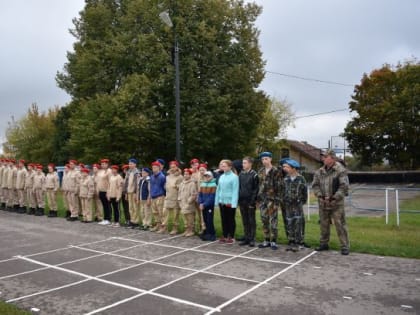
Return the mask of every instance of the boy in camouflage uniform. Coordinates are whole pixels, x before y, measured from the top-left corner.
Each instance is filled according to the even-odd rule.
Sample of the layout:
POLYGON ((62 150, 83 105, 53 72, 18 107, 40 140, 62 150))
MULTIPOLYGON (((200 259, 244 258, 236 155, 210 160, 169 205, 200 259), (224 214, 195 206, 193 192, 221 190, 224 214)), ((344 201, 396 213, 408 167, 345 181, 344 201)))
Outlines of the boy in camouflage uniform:
POLYGON ((259 181, 259 190, 257 199, 260 210, 261 219, 263 226, 263 231, 265 239, 258 247, 263 248, 271 247, 275 251, 278 247, 276 243, 278 235, 278 212, 280 204, 280 187, 282 180, 282 172, 272 165, 272 152, 262 152, 259 156, 264 167, 260 169, 258 173, 259 181))
POLYGON ((284 211, 286 229, 286 233, 289 242, 289 246, 287 250, 298 251, 304 240, 304 219, 303 206, 307 200, 307 188, 305 179, 302 175, 298 174, 297 170, 300 166, 297 161, 290 159, 285 159, 281 161, 281 163, 286 174, 286 175, 283 181, 282 190, 282 208, 284 211))
POLYGON ((343 165, 336 161, 336 156, 334 150, 329 150, 324 154, 323 161, 324 166, 319 169, 315 174, 312 185, 313 190, 318 199, 319 205, 320 227, 321 231, 320 240, 320 246, 315 250, 321 251, 330 249, 328 244, 330 237, 330 223, 333 219, 341 246, 341 254, 345 255, 349 255, 349 242, 348 233, 346 225, 344 206, 344 199, 348 192, 349 184, 347 175, 347 171, 343 165))

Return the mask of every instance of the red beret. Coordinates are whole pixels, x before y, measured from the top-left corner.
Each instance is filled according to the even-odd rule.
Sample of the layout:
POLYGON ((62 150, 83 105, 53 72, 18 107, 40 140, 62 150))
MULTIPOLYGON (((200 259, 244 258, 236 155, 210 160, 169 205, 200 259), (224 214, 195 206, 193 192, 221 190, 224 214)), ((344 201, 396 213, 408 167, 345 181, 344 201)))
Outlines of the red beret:
POLYGON ((10 159, 9 162, 12 163, 16 163, 16 160, 14 159, 10 159))
POLYGON ((207 169, 207 164, 203 163, 199 165, 199 168, 203 168, 207 169))
POLYGON ((190 162, 190 164, 200 163, 199 162, 199 160, 197 158, 193 158, 190 162))
POLYGON ((49 167, 55 168, 55 165, 53 163, 49 163, 48 166, 49 167))
POLYGON ((94 167, 99 168, 99 164, 96 164, 96 163, 91 166, 94 167))
POLYGON ((89 174, 90 170, 86 168, 82 168, 81 171, 82 172, 88 174, 89 174))
POLYGON ((117 165, 112 165, 111 168, 117 170, 119 170, 119 166, 117 165))
POLYGON ((188 168, 186 168, 182 171, 185 173, 189 173, 191 176, 193 173, 192 169, 188 168))
POLYGON ((169 165, 173 165, 173 164, 177 166, 179 166, 179 162, 175 160, 174 161, 170 161, 169 164, 169 165))
POLYGON ((25 164, 26 162, 26 161, 22 159, 18 161, 20 162, 18 163, 25 164))
POLYGON ((101 164, 104 163, 108 164, 109 163, 109 159, 101 159, 100 162, 101 164))
POLYGON ((77 164, 78 163, 77 160, 69 160, 69 164, 77 164))
POLYGON ((125 164, 122 166, 123 171, 124 169, 128 169, 129 167, 129 165, 125 164))
POLYGON ((40 170, 44 169, 42 168, 44 167, 40 164, 36 165, 36 168, 40 170))
POLYGON ((85 168, 85 165, 82 163, 80 163, 79 166, 81 168, 85 168))
POLYGON ((161 165, 159 162, 155 161, 151 163, 152 166, 156 166, 160 167, 161 165))

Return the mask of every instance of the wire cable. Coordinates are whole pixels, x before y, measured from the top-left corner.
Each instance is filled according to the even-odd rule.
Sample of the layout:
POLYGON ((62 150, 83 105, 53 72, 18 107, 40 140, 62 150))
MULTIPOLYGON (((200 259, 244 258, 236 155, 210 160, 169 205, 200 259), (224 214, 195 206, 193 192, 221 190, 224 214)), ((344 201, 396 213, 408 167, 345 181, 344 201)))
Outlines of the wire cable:
POLYGON ((266 73, 283 76, 307 81, 311 81, 320 83, 337 85, 344 86, 352 87, 355 85, 353 84, 341 83, 339 82, 329 81, 311 78, 303 77, 295 75, 288 74, 272 71, 266 70, 266 73))
POLYGON ((322 112, 308 115, 302 116, 298 116, 294 118, 296 119, 311 117, 316 116, 323 115, 331 113, 345 111, 350 110, 347 108, 343 108, 345 109, 338 109, 325 112, 322 112))

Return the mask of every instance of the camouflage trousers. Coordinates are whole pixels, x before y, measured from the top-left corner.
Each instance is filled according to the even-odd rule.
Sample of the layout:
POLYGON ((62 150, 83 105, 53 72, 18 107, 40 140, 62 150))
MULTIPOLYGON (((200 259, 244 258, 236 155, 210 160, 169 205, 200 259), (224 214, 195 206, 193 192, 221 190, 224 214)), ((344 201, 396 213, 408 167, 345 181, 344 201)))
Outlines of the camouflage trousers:
POLYGON ((286 206, 285 212, 283 212, 285 223, 286 234, 288 241, 294 243, 299 244, 303 244, 304 238, 304 215, 303 210, 301 206, 286 206))
POLYGON ((333 220, 339 240, 342 248, 349 249, 349 240, 346 222, 345 217, 344 205, 338 205, 333 208, 325 208, 321 206, 319 207, 320 227, 321 232, 320 239, 320 245, 328 245, 330 238, 330 225, 333 220))
POLYGON ((272 241, 276 242, 278 235, 278 206, 272 201, 264 201, 259 205, 260 210, 260 214, 263 227, 263 233, 266 241, 272 241))

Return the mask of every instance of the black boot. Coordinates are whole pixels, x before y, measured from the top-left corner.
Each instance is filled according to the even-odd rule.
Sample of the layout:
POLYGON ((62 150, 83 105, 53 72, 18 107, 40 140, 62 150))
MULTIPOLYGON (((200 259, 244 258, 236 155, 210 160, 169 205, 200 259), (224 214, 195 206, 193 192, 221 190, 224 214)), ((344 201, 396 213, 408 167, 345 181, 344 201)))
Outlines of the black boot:
POLYGON ((6 210, 6 205, 3 201, 3 203, 1 203, 1 210, 6 210))
POLYGON ((315 251, 328 251, 329 249, 329 245, 327 244, 320 244, 320 246, 316 248, 315 247, 315 251))
POLYGON ((57 212, 58 211, 50 210, 48 216, 50 218, 58 217, 57 216, 57 212))
POLYGON ((35 208, 29 208, 28 212, 26 213, 29 215, 34 215, 35 213, 35 208))
POLYGON ((21 214, 25 214, 26 212, 26 208, 24 207, 19 207, 18 213, 19 212, 21 214))
POLYGON ((13 208, 13 212, 19 213, 19 207, 20 209, 19 205, 14 205, 13 208))
POLYGON ((66 212, 66 216, 64 217, 69 218, 71 215, 71 213, 68 209, 66 212))
POLYGON ((43 216, 44 214, 44 208, 37 208, 35 212, 35 216, 43 216))

